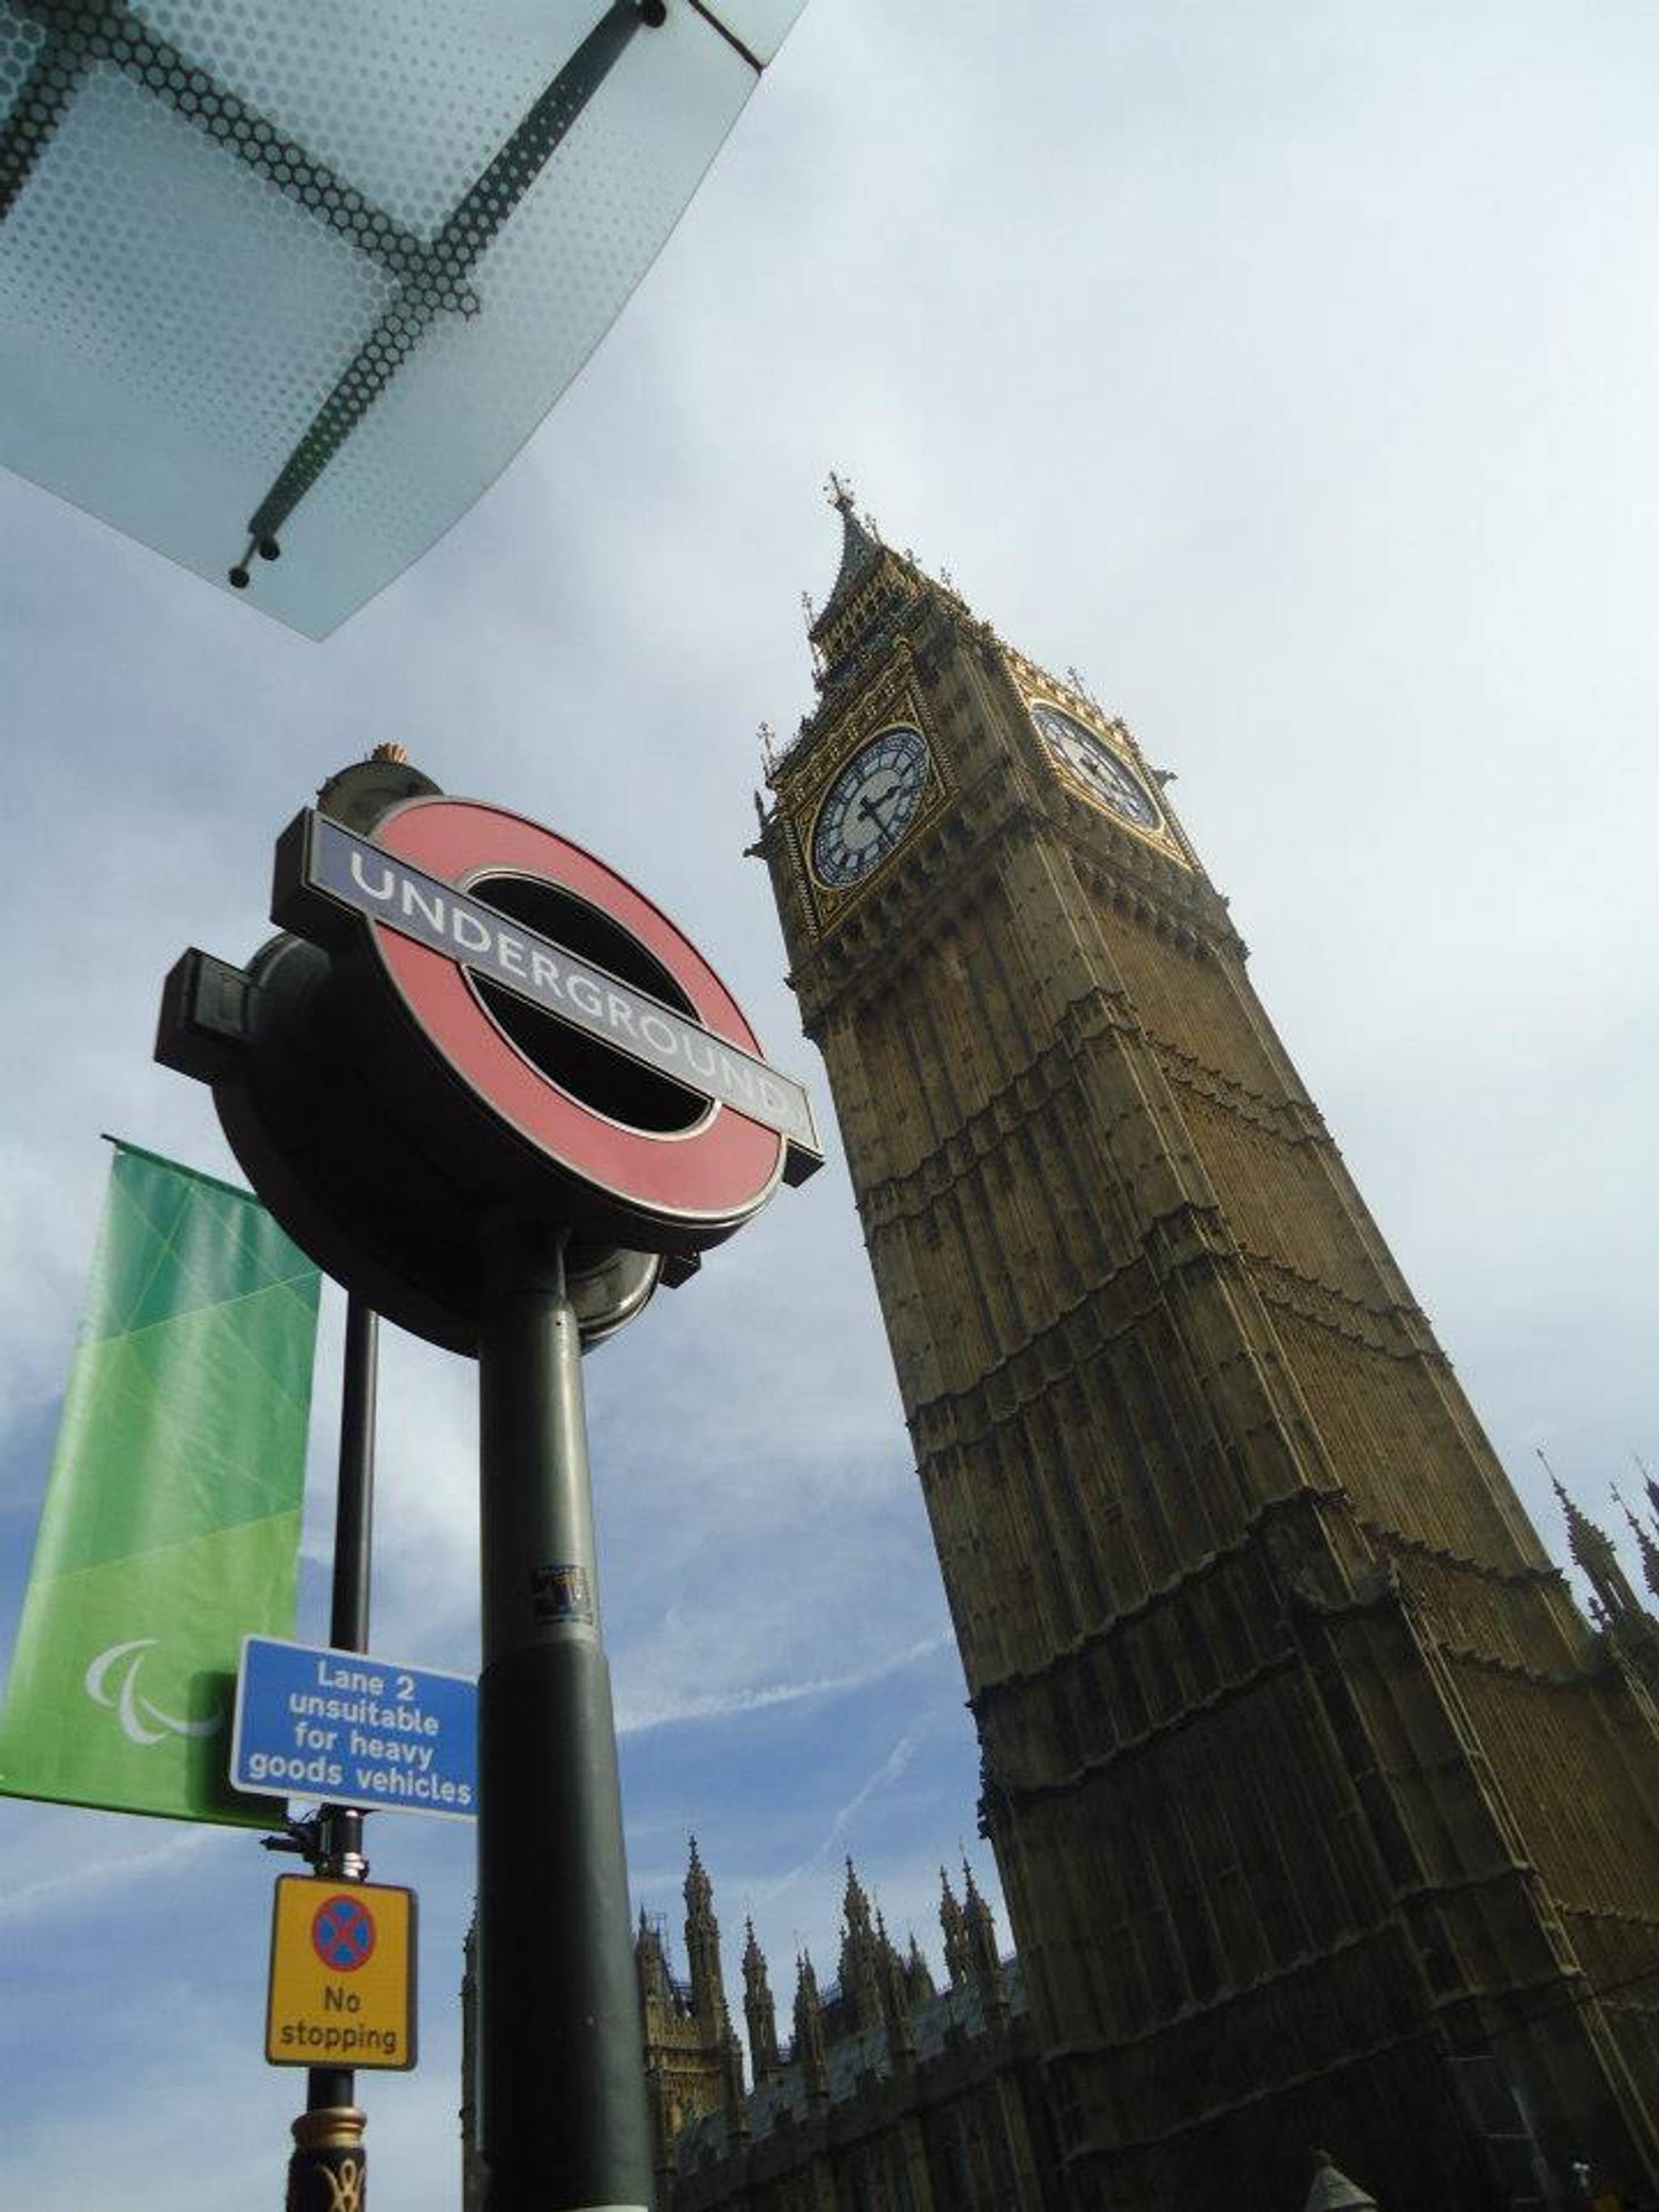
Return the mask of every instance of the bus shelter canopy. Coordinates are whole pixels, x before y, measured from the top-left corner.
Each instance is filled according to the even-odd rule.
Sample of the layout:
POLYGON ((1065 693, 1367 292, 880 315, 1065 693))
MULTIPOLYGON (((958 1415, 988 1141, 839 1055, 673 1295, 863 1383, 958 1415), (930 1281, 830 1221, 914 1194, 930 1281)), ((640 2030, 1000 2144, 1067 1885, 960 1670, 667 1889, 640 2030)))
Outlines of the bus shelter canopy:
POLYGON ((496 477, 574 375, 659 250, 804 0, 0 0, 0 460, 312 637, 325 635, 429 547, 496 477))

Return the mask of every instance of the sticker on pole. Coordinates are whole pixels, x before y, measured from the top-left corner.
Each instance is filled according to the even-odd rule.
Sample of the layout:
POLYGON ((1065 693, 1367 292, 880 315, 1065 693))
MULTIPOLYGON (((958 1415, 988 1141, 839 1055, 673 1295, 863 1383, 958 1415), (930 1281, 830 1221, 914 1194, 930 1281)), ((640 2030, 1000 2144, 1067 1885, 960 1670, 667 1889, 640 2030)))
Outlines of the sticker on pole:
POLYGON ((415 1893, 407 1888, 283 1875, 275 1887, 264 2057, 270 2064, 406 2070, 416 2064, 415 1893))

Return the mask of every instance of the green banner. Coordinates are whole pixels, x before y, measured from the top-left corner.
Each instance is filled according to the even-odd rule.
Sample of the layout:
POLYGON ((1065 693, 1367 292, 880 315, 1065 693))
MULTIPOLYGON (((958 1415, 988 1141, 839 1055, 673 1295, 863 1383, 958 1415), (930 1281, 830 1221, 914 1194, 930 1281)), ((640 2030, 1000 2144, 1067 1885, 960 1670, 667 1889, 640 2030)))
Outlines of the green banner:
POLYGON ((269 1826, 272 1804, 231 1793, 226 1782, 240 1639, 247 1632, 292 1637, 319 1273, 248 1194, 125 1146, 114 1156, 87 1307, 70 1372, 0 1731, 0 1792, 181 1818, 269 1826))

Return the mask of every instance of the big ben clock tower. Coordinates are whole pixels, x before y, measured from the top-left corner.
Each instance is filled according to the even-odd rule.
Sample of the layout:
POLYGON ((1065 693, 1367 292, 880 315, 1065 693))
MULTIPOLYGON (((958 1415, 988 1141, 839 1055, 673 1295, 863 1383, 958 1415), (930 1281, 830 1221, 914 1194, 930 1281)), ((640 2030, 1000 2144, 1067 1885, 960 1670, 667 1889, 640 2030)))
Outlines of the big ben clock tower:
POLYGON ((1573 2161, 1588 2161, 1600 2187, 1645 2197, 1659 2179, 1659 1724, 1645 1690, 1576 1612, 1252 988, 1239 936, 1131 733, 1018 652, 870 529, 837 483, 844 546, 833 592, 812 626, 819 701, 773 769, 762 832, 805 1024, 825 1057, 982 1747, 984 1800, 1055 2107, 1072 2203, 1117 2212, 1218 2212, 1299 2203, 1316 2143, 1396 2212, 1558 2203, 1573 2161))

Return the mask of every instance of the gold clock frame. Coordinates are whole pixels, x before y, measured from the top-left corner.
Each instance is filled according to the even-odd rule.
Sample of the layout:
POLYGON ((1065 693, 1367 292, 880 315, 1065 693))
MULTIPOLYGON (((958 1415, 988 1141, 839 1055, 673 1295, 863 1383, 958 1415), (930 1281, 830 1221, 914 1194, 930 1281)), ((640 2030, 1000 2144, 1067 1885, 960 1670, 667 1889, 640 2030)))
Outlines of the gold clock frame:
POLYGON ((812 757, 781 793, 789 827, 792 868, 820 937, 827 933, 880 884, 890 867, 954 794, 955 786, 945 764, 933 720, 910 672, 907 655, 890 679, 864 695, 830 740, 814 748, 812 757), (817 874, 811 862, 811 841, 821 810, 835 781, 858 753, 889 727, 910 726, 921 735, 927 755, 927 773, 917 809, 894 848, 855 884, 842 887, 827 884, 817 874))
POLYGON ((1127 726, 1121 720, 1103 715, 1091 703, 1032 665, 1011 655, 1015 661, 1018 686, 1030 736, 1047 768, 1069 796, 1085 803, 1092 812, 1189 871, 1194 862, 1162 799, 1158 776, 1148 766, 1127 726), (1142 825, 1111 805, 1053 750, 1043 736, 1033 710, 1045 706, 1095 735, 1132 776, 1151 801, 1158 818, 1153 825, 1142 825))

